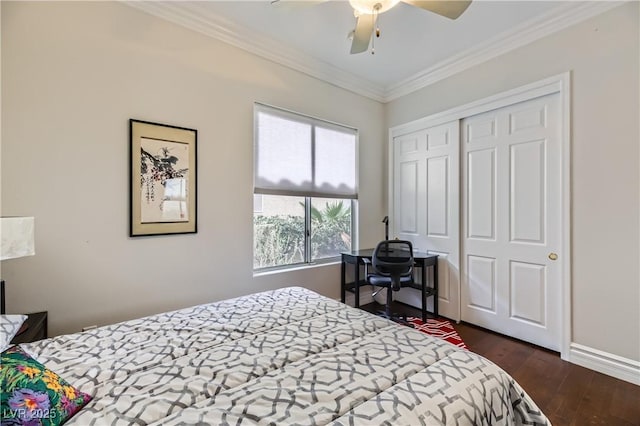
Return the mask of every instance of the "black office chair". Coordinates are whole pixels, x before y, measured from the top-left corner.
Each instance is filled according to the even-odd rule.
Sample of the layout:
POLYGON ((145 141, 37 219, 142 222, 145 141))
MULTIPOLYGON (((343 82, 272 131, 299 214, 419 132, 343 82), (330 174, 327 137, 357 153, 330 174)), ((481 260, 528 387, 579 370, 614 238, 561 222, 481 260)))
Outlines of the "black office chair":
POLYGON ((411 283, 413 280, 413 267, 414 263, 412 242, 403 240, 387 240, 379 242, 373 253, 371 262, 373 272, 367 275, 367 280, 370 285, 387 288, 387 300, 384 313, 385 318, 393 319, 391 311, 391 306, 393 299, 392 295, 393 291, 399 291, 403 283, 411 283))

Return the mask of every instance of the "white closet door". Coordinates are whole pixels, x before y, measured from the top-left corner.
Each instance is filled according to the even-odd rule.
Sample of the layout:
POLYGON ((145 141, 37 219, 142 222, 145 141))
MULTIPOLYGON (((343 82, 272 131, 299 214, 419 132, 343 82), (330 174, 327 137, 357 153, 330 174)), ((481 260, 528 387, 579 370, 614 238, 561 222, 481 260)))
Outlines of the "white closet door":
MULTIPOLYGON (((393 138, 393 195, 392 229, 395 233, 389 237, 412 241, 416 250, 424 251, 439 255, 438 271, 439 295, 439 314, 455 320, 460 320, 459 297, 459 120, 393 138)), ((395 298, 418 307, 421 301, 418 290, 404 289, 395 298)))
POLYGON ((563 260, 558 255, 561 251, 561 138, 559 130, 559 94, 556 93, 467 118, 462 121, 462 269, 461 290, 462 320, 554 350, 560 350, 561 322, 561 268, 563 260))

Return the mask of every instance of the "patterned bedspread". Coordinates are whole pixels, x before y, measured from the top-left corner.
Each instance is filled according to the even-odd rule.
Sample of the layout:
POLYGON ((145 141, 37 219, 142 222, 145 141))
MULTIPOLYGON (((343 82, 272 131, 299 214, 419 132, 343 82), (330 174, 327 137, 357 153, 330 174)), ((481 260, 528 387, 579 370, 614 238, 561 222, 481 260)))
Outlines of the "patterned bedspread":
POLYGON ((512 377, 483 357, 417 331, 347 306, 303 288, 291 287, 194 307, 121 323, 81 333, 66 335, 22 346, 44 364, 94 399, 69 421, 68 425, 221 425, 225 424, 298 425, 439 425, 443 424, 478 425, 547 424, 547 419, 512 377))

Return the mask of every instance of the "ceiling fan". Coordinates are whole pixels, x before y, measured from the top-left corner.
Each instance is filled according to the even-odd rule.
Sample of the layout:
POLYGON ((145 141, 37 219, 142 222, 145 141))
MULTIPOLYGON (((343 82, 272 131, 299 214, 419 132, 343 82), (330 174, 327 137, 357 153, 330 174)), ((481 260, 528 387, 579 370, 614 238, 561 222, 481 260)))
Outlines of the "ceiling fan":
MULTIPOLYGON (((360 53, 368 50, 370 39, 373 45, 374 36, 380 37, 380 31, 377 25, 378 15, 389 10, 401 2, 432 12, 451 19, 456 19, 466 10, 471 3, 471 0, 464 1, 460 0, 421 1, 411 0, 349 0, 356 16, 356 26, 353 32, 353 38, 350 53, 353 54, 360 53)), ((371 53, 376 53, 373 49, 371 53)))
MULTIPOLYGON (((348 0, 354 11, 356 18, 356 24, 355 29, 350 32, 349 37, 352 41, 350 53, 353 54, 364 52, 368 50, 370 41, 372 44, 372 49, 371 53, 376 53, 373 48, 374 38, 380 36, 380 31, 377 24, 379 14, 386 12, 401 2, 426 10, 451 19, 457 19, 468 7, 471 3, 471 0, 428 0, 424 1, 414 0, 348 0)), ((307 5, 319 3, 327 0, 317 0, 315 1, 305 1, 307 5)), ((283 0, 271 0, 271 4, 281 4, 283 0)))

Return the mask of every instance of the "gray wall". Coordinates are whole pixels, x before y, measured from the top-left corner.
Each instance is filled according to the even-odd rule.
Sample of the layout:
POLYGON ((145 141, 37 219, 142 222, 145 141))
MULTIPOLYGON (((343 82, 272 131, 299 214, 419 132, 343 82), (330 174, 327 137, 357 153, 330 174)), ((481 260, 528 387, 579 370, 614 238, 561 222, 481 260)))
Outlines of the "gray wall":
POLYGON ((83 326, 109 323, 152 313, 289 285, 301 285, 338 299, 339 295, 339 265, 334 265, 256 277, 252 276, 253 101, 259 101, 360 128, 360 242, 370 246, 382 236, 384 177, 377 172, 383 167, 383 105, 116 2, 2 2, 2 215, 33 215, 36 219, 36 256, 2 262, 2 277, 6 280, 8 312, 50 311, 50 334, 78 331, 83 326), (142 119, 198 129, 198 234, 129 239, 128 235, 128 118, 142 119))
POLYGON ((441 111, 568 71, 572 74, 571 206, 572 236, 572 342, 580 344, 634 360, 640 360, 640 303, 639 238, 640 234, 639 117, 639 63, 638 2, 633 2, 499 57, 389 103, 386 110, 388 127, 392 127, 441 111))

